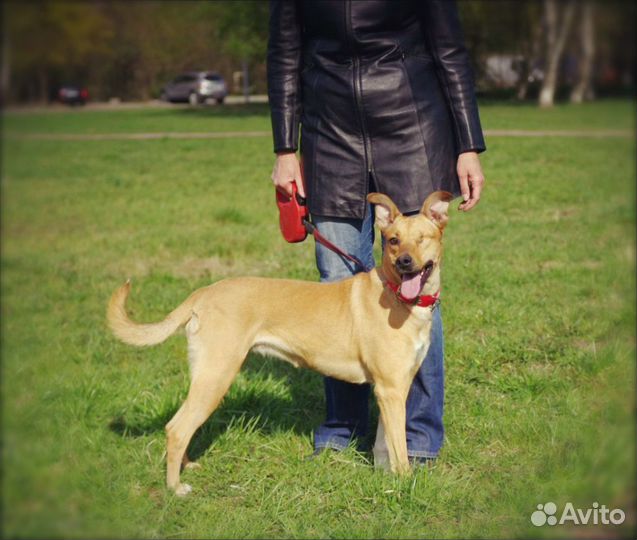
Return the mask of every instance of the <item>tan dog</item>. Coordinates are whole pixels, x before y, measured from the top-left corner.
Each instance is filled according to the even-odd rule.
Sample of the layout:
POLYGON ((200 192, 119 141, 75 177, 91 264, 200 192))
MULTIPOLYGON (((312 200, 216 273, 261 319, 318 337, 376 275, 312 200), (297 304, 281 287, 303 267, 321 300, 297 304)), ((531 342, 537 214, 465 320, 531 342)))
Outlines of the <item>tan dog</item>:
POLYGON ((192 490, 189 485, 180 483, 180 467, 189 463, 185 452, 192 436, 218 406, 250 351, 267 354, 351 383, 373 383, 380 411, 380 419, 375 454, 379 462, 387 454, 392 471, 402 473, 409 469, 406 442, 406 400, 411 383, 429 347, 432 308, 414 305, 422 295, 436 295, 440 288, 440 264, 442 252, 442 232, 448 218, 448 205, 453 196, 446 192, 435 192, 428 197, 418 215, 405 218, 386 195, 374 193, 368 195, 369 202, 375 204, 376 222, 386 241, 382 264, 368 273, 361 273, 340 282, 320 283, 251 277, 226 279, 195 291, 160 323, 139 324, 130 320, 125 310, 125 302, 130 290, 128 282, 113 294, 108 307, 108 322, 115 335, 128 344, 142 346, 159 344, 185 324, 192 381, 187 398, 167 426, 167 486, 183 496, 192 490))

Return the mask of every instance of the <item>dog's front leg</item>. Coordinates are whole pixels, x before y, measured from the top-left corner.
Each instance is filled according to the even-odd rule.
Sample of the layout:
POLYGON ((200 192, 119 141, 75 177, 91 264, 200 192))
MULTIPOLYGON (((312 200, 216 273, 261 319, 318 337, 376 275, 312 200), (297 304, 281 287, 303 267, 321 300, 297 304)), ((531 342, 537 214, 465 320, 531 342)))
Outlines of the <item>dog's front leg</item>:
POLYGON ((406 440, 406 405, 407 391, 402 389, 390 388, 385 388, 377 384, 375 388, 375 393, 377 398, 380 411, 380 418, 385 436, 385 442, 392 472, 401 474, 407 472, 409 469, 406 440))

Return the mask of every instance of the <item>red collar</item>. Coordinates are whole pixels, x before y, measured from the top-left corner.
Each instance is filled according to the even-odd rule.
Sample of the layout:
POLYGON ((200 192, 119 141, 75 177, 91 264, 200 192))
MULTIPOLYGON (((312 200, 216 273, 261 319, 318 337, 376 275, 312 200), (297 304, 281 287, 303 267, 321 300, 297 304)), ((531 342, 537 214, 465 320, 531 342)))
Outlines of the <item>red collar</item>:
POLYGON ((440 295, 440 290, 433 295, 422 295, 417 297, 413 299, 407 299, 399 292, 400 286, 399 284, 395 284, 387 280, 386 283, 389 288, 393 291, 398 299, 404 303, 421 307, 427 307, 434 306, 438 300, 440 295))

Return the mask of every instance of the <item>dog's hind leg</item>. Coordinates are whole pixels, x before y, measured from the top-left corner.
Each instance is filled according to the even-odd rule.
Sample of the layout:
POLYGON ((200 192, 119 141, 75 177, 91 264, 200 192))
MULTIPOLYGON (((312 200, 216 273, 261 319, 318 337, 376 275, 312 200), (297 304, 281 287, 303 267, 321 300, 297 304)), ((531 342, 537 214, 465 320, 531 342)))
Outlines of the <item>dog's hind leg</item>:
POLYGON ((185 451, 182 460, 181 469, 196 469, 200 468, 200 464, 195 461, 191 461, 188 455, 187 451, 185 451))
POLYGON ((390 470, 389 455, 385 437, 385 431, 383 425, 382 417, 379 417, 378 422, 375 442, 373 447, 374 467, 386 470, 390 470))
POLYGON ((226 393, 239 370, 248 350, 237 350, 236 345, 222 349, 213 350, 210 343, 199 342, 196 352, 196 358, 192 358, 192 379, 187 398, 173 418, 166 426, 167 436, 167 486, 181 496, 188 494, 192 490, 189 485, 180 483, 180 470, 189 443, 196 430, 201 426, 218 406, 226 393))

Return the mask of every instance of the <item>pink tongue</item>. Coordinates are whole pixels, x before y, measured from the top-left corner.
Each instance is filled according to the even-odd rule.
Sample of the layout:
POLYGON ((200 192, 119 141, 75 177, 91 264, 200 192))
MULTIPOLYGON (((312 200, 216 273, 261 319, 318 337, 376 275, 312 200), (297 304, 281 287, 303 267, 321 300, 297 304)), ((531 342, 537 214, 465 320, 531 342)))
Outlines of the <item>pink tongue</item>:
POLYGON ((412 300, 416 298, 420 292, 421 280, 421 276, 420 272, 415 274, 404 274, 402 277, 402 281, 401 285, 400 290, 401 295, 407 299, 412 300))

